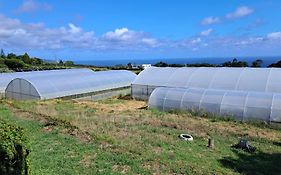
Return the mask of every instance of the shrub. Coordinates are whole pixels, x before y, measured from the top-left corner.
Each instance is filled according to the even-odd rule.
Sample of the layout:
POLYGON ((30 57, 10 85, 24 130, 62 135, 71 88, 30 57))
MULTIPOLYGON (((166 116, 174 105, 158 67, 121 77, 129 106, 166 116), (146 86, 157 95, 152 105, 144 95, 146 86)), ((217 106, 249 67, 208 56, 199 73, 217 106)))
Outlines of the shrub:
POLYGON ((25 67, 25 63, 23 61, 16 59, 5 59, 4 62, 9 68, 14 69, 20 69, 25 67))
POLYGON ((4 62, 4 59, 2 58, 0 58, 0 68, 6 68, 7 67, 4 62))
POLYGON ((29 152, 27 147, 28 147, 27 139, 26 137, 23 129, 19 127, 12 125, 9 124, 1 120, 0 121, 0 174, 7 174, 5 175, 18 174, 24 175, 28 174, 28 154, 29 152))

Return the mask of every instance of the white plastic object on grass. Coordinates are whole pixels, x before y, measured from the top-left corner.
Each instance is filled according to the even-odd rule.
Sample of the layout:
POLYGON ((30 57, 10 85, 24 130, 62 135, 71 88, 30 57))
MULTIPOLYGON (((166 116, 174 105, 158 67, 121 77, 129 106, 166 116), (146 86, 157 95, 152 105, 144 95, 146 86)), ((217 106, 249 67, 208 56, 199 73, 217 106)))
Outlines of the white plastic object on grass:
POLYGON ((180 133, 179 138, 186 141, 193 141, 193 137, 191 135, 187 134, 181 134, 180 133))

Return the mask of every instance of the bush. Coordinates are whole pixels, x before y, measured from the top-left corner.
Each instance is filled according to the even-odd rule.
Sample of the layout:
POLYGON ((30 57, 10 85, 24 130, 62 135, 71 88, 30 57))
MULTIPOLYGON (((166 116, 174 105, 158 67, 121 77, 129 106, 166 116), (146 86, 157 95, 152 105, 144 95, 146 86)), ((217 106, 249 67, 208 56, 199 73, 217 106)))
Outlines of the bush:
POLYGON ((8 124, 0 119, 0 174, 4 174, 8 175, 17 174, 25 175, 28 174, 28 154, 29 152, 27 147, 28 147, 27 139, 26 137, 23 129, 13 125, 8 124))
POLYGON ((3 58, 0 58, 0 68, 7 68, 7 65, 6 67, 5 62, 3 58))
POLYGON ((14 69, 20 69, 25 67, 25 63, 23 61, 16 59, 5 59, 4 62, 9 68, 14 69))

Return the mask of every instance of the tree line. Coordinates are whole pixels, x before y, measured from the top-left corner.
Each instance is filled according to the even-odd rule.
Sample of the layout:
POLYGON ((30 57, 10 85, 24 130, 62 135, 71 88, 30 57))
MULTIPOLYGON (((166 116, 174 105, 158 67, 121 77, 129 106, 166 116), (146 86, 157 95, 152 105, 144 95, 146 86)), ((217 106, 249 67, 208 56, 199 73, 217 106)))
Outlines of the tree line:
MULTIPOLYGON (((221 64, 217 64, 203 63, 185 64, 170 64, 160 61, 153 65, 153 66, 160 67, 253 67, 257 68, 262 67, 263 61, 262 59, 258 59, 252 62, 250 66, 248 63, 249 62, 239 60, 235 58, 231 61, 227 61, 221 64)), ((281 67, 281 60, 279 61, 271 64, 266 67, 281 67)))
POLYGON ((30 57, 27 52, 22 55, 17 55, 13 53, 8 53, 7 56, 2 48, 0 51, 0 71, 4 69, 8 69, 16 71, 21 71, 36 70, 40 70, 53 69, 67 67, 74 66, 74 63, 71 61, 67 61, 63 62, 62 60, 58 61, 60 62, 54 63, 47 62, 40 58, 34 57, 30 57))

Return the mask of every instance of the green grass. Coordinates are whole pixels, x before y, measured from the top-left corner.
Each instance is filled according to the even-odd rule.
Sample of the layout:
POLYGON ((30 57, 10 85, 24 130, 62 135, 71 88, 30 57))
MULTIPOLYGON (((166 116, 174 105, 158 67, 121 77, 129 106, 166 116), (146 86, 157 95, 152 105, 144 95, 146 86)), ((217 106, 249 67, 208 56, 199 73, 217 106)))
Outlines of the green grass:
POLYGON ((58 131, 46 132, 42 130, 43 125, 35 121, 26 120, 22 119, 15 118, 6 108, 0 107, 0 113, 1 117, 8 122, 14 123, 26 129, 30 140, 31 147, 30 158, 30 162, 32 174, 84 174, 89 172, 85 171, 83 166, 79 162, 82 158, 84 154, 92 154, 94 150, 91 146, 79 143, 76 138, 70 137, 72 136, 58 134, 58 131))
POLYGON ((197 117, 187 113, 168 113, 144 109, 145 103, 129 100, 110 99, 96 102, 81 102, 57 100, 49 101, 10 101, 8 106, 4 100, 0 105, 0 117, 9 122, 19 125, 27 130, 31 144, 31 152, 30 157, 32 174, 153 174, 240 174, 281 174, 280 164, 281 160, 281 130, 273 129, 264 125, 260 126, 253 124, 242 123, 233 121, 220 120, 197 117), (79 136, 71 134, 63 125, 53 126, 46 129, 45 125, 48 121, 40 119, 40 114, 68 123, 91 136, 91 142, 85 142, 79 136), (241 137, 249 139, 253 145, 257 147, 257 152, 252 154, 231 147, 241 137), (178 139, 178 135, 182 133, 191 133, 194 137, 194 142, 185 142, 178 139), (215 148, 210 150, 207 146, 208 137, 215 139, 215 148))

